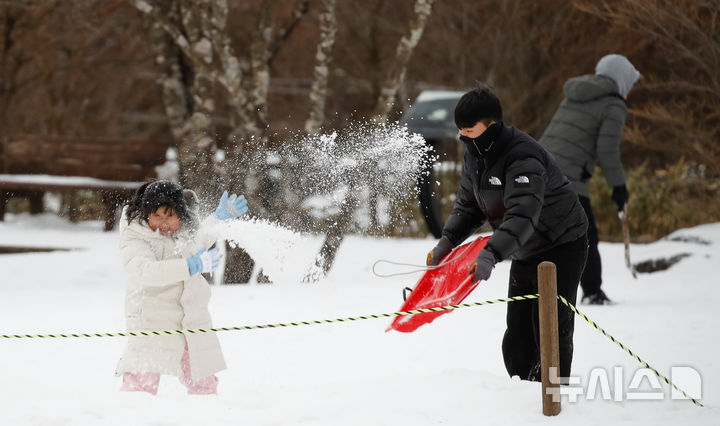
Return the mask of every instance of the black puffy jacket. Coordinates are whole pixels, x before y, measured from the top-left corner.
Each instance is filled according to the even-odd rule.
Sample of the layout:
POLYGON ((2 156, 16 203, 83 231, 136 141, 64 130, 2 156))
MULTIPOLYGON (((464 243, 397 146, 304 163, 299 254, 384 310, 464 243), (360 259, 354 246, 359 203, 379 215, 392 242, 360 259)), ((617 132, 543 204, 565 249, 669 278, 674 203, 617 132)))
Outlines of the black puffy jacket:
POLYGON ((525 259, 564 243, 576 240, 586 234, 588 222, 577 195, 551 155, 528 135, 517 129, 503 125, 496 139, 485 154, 480 154, 476 151, 466 150, 460 186, 453 210, 443 230, 443 234, 457 246, 473 233, 487 220, 495 231, 487 245, 498 259, 525 259))

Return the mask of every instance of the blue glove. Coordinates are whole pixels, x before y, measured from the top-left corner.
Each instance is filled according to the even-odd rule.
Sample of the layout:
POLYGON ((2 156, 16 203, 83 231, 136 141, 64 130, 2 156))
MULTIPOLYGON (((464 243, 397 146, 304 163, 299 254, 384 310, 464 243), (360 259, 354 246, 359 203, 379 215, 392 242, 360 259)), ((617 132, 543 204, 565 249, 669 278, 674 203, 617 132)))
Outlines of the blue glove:
POLYGON ((213 272, 219 267, 219 263, 223 256, 219 252, 218 248, 207 250, 203 248, 195 255, 186 259, 189 269, 190 276, 192 276, 198 273, 208 273, 213 272))
POLYGON ((238 197, 235 193, 228 197, 228 191, 224 191, 214 214, 219 220, 236 219, 248 211, 247 202, 242 195, 238 197))
POLYGON ((490 250, 484 249, 480 251, 478 256, 469 269, 468 274, 473 276, 473 282, 477 282, 482 280, 486 280, 491 276, 492 270, 497 262, 494 254, 490 250))

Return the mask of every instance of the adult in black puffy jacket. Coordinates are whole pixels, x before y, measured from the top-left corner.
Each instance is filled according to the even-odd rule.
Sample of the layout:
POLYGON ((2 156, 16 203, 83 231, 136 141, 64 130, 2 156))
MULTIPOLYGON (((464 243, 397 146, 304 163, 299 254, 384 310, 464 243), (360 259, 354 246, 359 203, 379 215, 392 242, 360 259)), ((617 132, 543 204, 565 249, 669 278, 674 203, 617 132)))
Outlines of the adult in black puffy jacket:
MULTIPOLYGON (((532 138, 518 129, 504 125, 502 121, 502 109, 499 99, 485 86, 464 94, 455 108, 455 121, 466 149, 460 186, 453 210, 443 230, 443 237, 428 255, 427 264, 434 265, 488 221, 495 231, 469 270, 475 281, 488 279, 496 263, 506 259, 512 259, 508 293, 509 297, 537 293, 537 266, 544 261, 556 263, 558 292, 574 305, 578 286, 587 255, 587 218, 570 183, 557 166, 553 157, 532 138)), ((510 302, 507 309, 507 327, 501 346, 508 374, 527 380, 540 381, 539 334, 537 300, 510 302)), ((560 377, 569 377, 573 350, 574 313, 561 303, 559 309, 560 377)))

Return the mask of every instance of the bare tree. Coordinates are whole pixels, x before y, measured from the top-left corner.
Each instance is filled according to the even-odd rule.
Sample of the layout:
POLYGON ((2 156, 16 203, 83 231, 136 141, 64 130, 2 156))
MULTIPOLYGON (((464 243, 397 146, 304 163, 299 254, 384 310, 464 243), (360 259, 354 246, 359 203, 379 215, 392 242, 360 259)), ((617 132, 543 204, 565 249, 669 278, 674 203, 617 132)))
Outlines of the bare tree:
MULTIPOLYGON (((287 38, 307 10, 308 0, 298 0, 293 18, 280 29, 276 29, 269 18, 275 0, 265 0, 250 51, 250 59, 245 61, 238 57, 234 51, 226 28, 229 9, 226 0, 178 0, 183 18, 181 27, 177 22, 172 22, 163 12, 163 0, 129 0, 136 8, 150 17, 158 25, 166 31, 191 65, 194 73, 204 75, 204 79, 218 84, 225 89, 231 107, 236 128, 229 133, 234 137, 228 153, 228 162, 234 171, 245 173, 250 170, 248 162, 256 159, 253 153, 262 152, 267 139, 267 121, 265 117, 269 80, 269 66, 283 41, 287 38)), ((246 187, 242 179, 232 179, 233 173, 228 172, 229 185, 236 191, 245 193, 249 199, 253 199, 252 187, 246 187)))
POLYGON ((660 150, 677 155, 684 155, 710 167, 714 174, 720 171, 720 150, 717 141, 720 136, 719 114, 717 106, 720 102, 720 36, 717 30, 720 20, 720 3, 716 0, 689 0, 681 1, 659 0, 650 2, 635 0, 619 2, 575 0, 574 4, 579 10, 601 18, 612 26, 613 30, 629 33, 653 46, 653 50, 659 53, 657 60, 664 65, 640 63, 639 67, 643 77, 632 95, 644 101, 631 104, 629 125, 624 136, 630 142, 645 149, 660 150))
POLYGON ((314 70, 313 81, 309 97, 310 101, 310 111, 309 116, 305 124, 305 131, 308 133, 314 133, 318 132, 325 120, 325 107, 326 103, 329 73, 329 66, 332 59, 332 52, 335 42, 337 30, 336 7, 336 0, 323 0, 323 10, 320 15, 319 24, 321 32, 315 57, 316 62, 314 70))
MULTIPOLYGON (((218 177, 224 177, 229 191, 244 194, 259 215, 268 213, 262 209, 269 204, 256 190, 263 179, 264 154, 267 143, 267 103, 271 63, 280 47, 307 12, 309 0, 297 0, 291 17, 277 28, 271 18, 276 0, 263 0, 260 17, 252 39, 248 60, 243 60, 235 53, 227 30, 228 4, 226 0, 178 0, 171 2, 160 0, 128 0, 140 11, 150 17, 156 27, 162 28, 168 36, 158 38, 161 53, 170 50, 169 40, 183 57, 163 55, 168 59, 160 59, 165 70, 166 99, 170 104, 166 108, 174 128, 175 138, 179 137, 181 172, 186 182, 211 189, 217 187, 218 177), (215 83, 225 89, 235 126, 231 131, 223 171, 217 168, 215 162, 216 144, 212 119, 216 100, 213 93, 215 83), (179 83, 183 82, 187 85, 188 76, 183 77, 177 69, 184 69, 192 78, 191 90, 179 91, 179 83), (192 109, 187 110, 183 103, 192 109)), ((235 281, 243 281, 253 267, 246 255, 234 250, 228 256, 226 278, 235 281)))
MULTIPOLYGON (((330 65, 332 61, 333 53, 338 27, 336 13, 336 0, 322 0, 322 8, 318 15, 318 22, 319 32, 315 54, 315 62, 312 81, 308 97, 310 111, 305 122, 304 127, 306 134, 315 134, 320 131, 325 121, 325 109, 328 96, 328 81, 330 77, 330 65)), ((280 166, 282 171, 283 180, 282 184, 282 202, 284 207, 281 215, 283 223, 295 227, 301 227, 305 225, 297 213, 301 210, 301 203, 311 193, 305 186, 297 184, 297 177, 289 156, 283 156, 280 166)))
MULTIPOLYGON (((374 109, 374 118, 384 123, 392 108, 392 104, 403 81, 408 62, 424 31, 428 18, 431 13, 434 0, 416 0, 414 4, 414 17, 409 26, 408 33, 401 38, 395 51, 395 55, 390 65, 374 109)), ((355 209, 359 203, 358 195, 350 190, 341 204, 337 217, 333 219, 334 225, 329 229, 316 259, 315 269, 305 277, 305 281, 312 281, 327 274, 333 265, 338 250, 352 222, 355 209)), ((375 204, 371 202, 371 209, 375 204)))
MULTIPOLYGON (((204 69, 197 70, 189 65, 184 56, 168 34, 155 22, 152 31, 157 65, 160 71, 160 84, 163 90, 163 101, 167 118, 173 137, 177 142, 179 154, 180 178, 182 185, 196 190, 203 196, 217 196, 218 187, 216 183, 223 175, 222 170, 217 166, 216 159, 217 144, 213 137, 214 133, 214 126, 211 118, 215 110, 215 102, 213 93, 214 82, 204 69)), ((190 9, 184 8, 180 3, 162 2, 157 5, 168 21, 186 30, 188 40, 205 64, 212 63, 212 50, 206 48, 207 40, 190 9)))
POLYGON ((374 116, 381 121, 387 120, 388 115, 391 111, 399 89, 404 80, 407 67, 413 53, 423 34, 428 19, 432 11, 434 0, 416 0, 414 6, 414 16, 413 20, 410 24, 408 33, 400 39, 395 52, 394 60, 390 65, 374 109, 374 116))
MULTIPOLYGON (((308 116, 308 92, 316 81, 312 66, 317 64, 319 24, 303 18, 308 6, 318 16, 327 5, 320 0, 251 0, 240 2, 197 0, 86 0, 73 2, 53 0, 0 0, 0 134, 13 136, 27 133, 144 138, 165 144, 174 140, 182 146, 183 170, 200 170, 215 148, 225 148, 229 190, 248 193, 254 212, 301 226, 308 222, 325 232, 328 224, 315 221, 308 210, 291 208, 302 205, 302 197, 280 199, 289 191, 262 171, 266 149, 275 150, 305 126, 308 116), (148 22, 163 30, 165 47, 151 41, 148 22)), ((681 155, 714 177, 720 173, 718 145, 718 61, 717 0, 590 1, 572 0, 470 2, 458 0, 436 1, 420 42, 407 65, 405 82, 388 101, 378 102, 395 60, 400 37, 410 40, 406 24, 419 19, 413 8, 417 1, 336 2, 338 25, 327 84, 326 113, 323 129, 341 130, 358 118, 375 116, 376 107, 396 103, 389 115, 394 119, 403 101, 426 89, 466 90, 478 80, 492 83, 504 104, 506 120, 535 136, 540 136, 562 96, 562 84, 570 77, 591 72, 597 59, 610 51, 625 54, 644 75, 629 96, 629 114, 624 136, 623 159, 630 169, 648 160, 648 173, 674 163, 681 155), (479 46, 481 54, 467 55, 468 46, 479 46)), ((213 179, 200 179, 187 185, 202 185, 213 179)), ((354 216, 347 227, 362 226, 354 216)), ((223 172, 206 168, 203 175, 223 172)))

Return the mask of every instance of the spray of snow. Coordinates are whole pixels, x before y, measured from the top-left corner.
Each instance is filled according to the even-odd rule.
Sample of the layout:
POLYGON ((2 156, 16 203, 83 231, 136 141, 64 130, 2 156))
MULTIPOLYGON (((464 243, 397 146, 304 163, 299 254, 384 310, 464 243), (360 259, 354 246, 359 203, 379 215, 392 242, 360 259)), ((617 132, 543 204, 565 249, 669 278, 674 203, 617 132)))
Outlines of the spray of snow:
MULTIPOLYGON (((414 200, 413 193, 416 189, 416 183, 430 161, 435 161, 430 154, 431 148, 419 134, 410 134, 405 126, 397 123, 371 123, 356 123, 345 129, 328 134, 306 135, 284 141, 278 151, 268 153, 263 164, 253 164, 278 184, 264 194, 281 213, 269 211, 277 220, 250 218, 216 225, 212 231, 219 239, 228 241, 231 246, 243 248, 273 282, 298 282, 317 266, 315 260, 319 243, 312 240, 307 233, 325 232, 337 225, 337 213, 341 213, 341 204, 350 201, 354 211, 354 231, 373 231, 372 226, 382 227, 403 219, 400 210, 414 200), (377 221, 370 220, 370 199, 376 197, 375 204, 377 221)), ((215 208, 210 201, 203 209, 208 212, 215 208)), ((249 205, 249 217, 253 216, 254 205, 249 205)))
MULTIPOLYGON (((431 148, 419 134, 410 134, 405 126, 398 123, 367 122, 354 124, 344 129, 327 134, 314 134, 283 143, 279 154, 289 162, 289 169, 296 184, 291 188, 303 201, 302 205, 315 218, 328 216, 338 211, 340 205, 349 197, 353 197, 362 205, 367 205, 370 197, 375 196, 383 211, 377 212, 379 217, 386 218, 378 225, 385 225, 403 218, 391 212, 397 211, 412 201, 417 182, 429 162, 435 160, 430 154, 431 148)), ((370 221, 356 220, 359 230, 369 230, 370 221)))
POLYGON ((214 224, 208 231, 222 239, 226 239, 231 247, 239 247, 245 250, 268 277, 275 283, 298 283, 314 258, 314 250, 308 250, 308 246, 314 243, 309 236, 272 223, 266 220, 252 218, 250 219, 241 219, 214 224))

